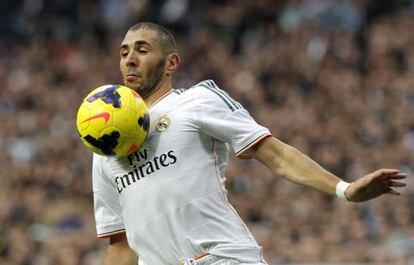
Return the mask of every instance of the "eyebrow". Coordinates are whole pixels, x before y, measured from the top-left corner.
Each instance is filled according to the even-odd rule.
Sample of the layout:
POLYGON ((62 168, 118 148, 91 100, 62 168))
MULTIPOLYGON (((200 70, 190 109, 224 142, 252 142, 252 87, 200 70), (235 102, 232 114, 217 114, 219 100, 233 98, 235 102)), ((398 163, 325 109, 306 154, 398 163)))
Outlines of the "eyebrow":
MULTIPOLYGON (((152 47, 153 46, 149 43, 143 40, 139 40, 134 42, 134 46, 147 45, 152 47)), ((120 49, 126 49, 128 48, 128 44, 122 44, 120 47, 120 49)))

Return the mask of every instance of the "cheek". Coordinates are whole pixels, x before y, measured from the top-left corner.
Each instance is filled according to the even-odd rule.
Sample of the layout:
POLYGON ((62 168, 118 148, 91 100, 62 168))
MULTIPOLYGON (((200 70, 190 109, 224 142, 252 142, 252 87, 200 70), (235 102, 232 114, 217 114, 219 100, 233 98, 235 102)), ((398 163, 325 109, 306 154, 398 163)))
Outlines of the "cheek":
POLYGON ((125 72, 125 66, 123 62, 122 61, 121 59, 120 63, 119 67, 120 65, 120 71, 123 76, 125 72))

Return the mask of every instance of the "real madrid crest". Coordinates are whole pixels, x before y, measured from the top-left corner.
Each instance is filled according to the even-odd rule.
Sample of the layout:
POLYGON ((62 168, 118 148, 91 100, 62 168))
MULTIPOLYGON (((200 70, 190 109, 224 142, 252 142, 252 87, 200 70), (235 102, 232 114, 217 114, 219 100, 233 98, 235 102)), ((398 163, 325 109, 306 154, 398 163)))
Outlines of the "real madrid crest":
POLYGON ((158 132, 162 132, 166 130, 170 125, 171 122, 167 115, 163 115, 160 117, 155 129, 158 132))

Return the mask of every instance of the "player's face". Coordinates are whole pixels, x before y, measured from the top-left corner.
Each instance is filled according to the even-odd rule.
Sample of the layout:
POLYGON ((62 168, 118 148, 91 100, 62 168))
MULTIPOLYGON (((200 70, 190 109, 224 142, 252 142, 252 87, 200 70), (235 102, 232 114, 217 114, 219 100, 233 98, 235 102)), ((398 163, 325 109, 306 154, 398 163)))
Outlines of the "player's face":
POLYGON ((128 31, 121 45, 120 52, 120 68, 123 78, 124 84, 129 87, 135 89, 141 96, 145 98, 158 88, 165 74, 165 56, 163 56, 158 40, 157 34, 155 31, 146 29, 140 29, 136 31, 128 31))

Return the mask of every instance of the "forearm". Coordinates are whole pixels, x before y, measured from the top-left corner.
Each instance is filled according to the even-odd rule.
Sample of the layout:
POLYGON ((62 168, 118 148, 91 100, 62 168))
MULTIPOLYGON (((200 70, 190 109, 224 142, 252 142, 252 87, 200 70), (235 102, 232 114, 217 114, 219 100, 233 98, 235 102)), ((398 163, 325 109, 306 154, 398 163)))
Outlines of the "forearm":
POLYGON ((279 165, 275 167, 275 172, 281 176, 295 183, 296 183, 317 189, 335 196, 335 188, 340 179, 331 173, 324 169, 318 164, 307 156, 295 148, 292 147, 285 144, 283 155, 284 158, 279 165))
POLYGON ((138 258, 134 252, 130 249, 126 240, 121 240, 123 241, 117 241, 113 242, 108 246, 107 253, 105 260, 104 265, 136 265, 138 262, 138 258))
POLYGON ((267 140, 264 144, 255 151, 254 157, 270 168, 274 173, 295 183, 306 186, 334 195, 336 194, 335 190, 336 184, 341 180, 331 173, 324 169, 314 161, 298 150, 274 138, 272 138, 267 140))
POLYGON ((110 245, 108 248, 107 254, 105 260, 104 265, 136 265, 138 259, 136 255, 129 249, 124 248, 120 248, 119 246, 114 245, 110 245))

